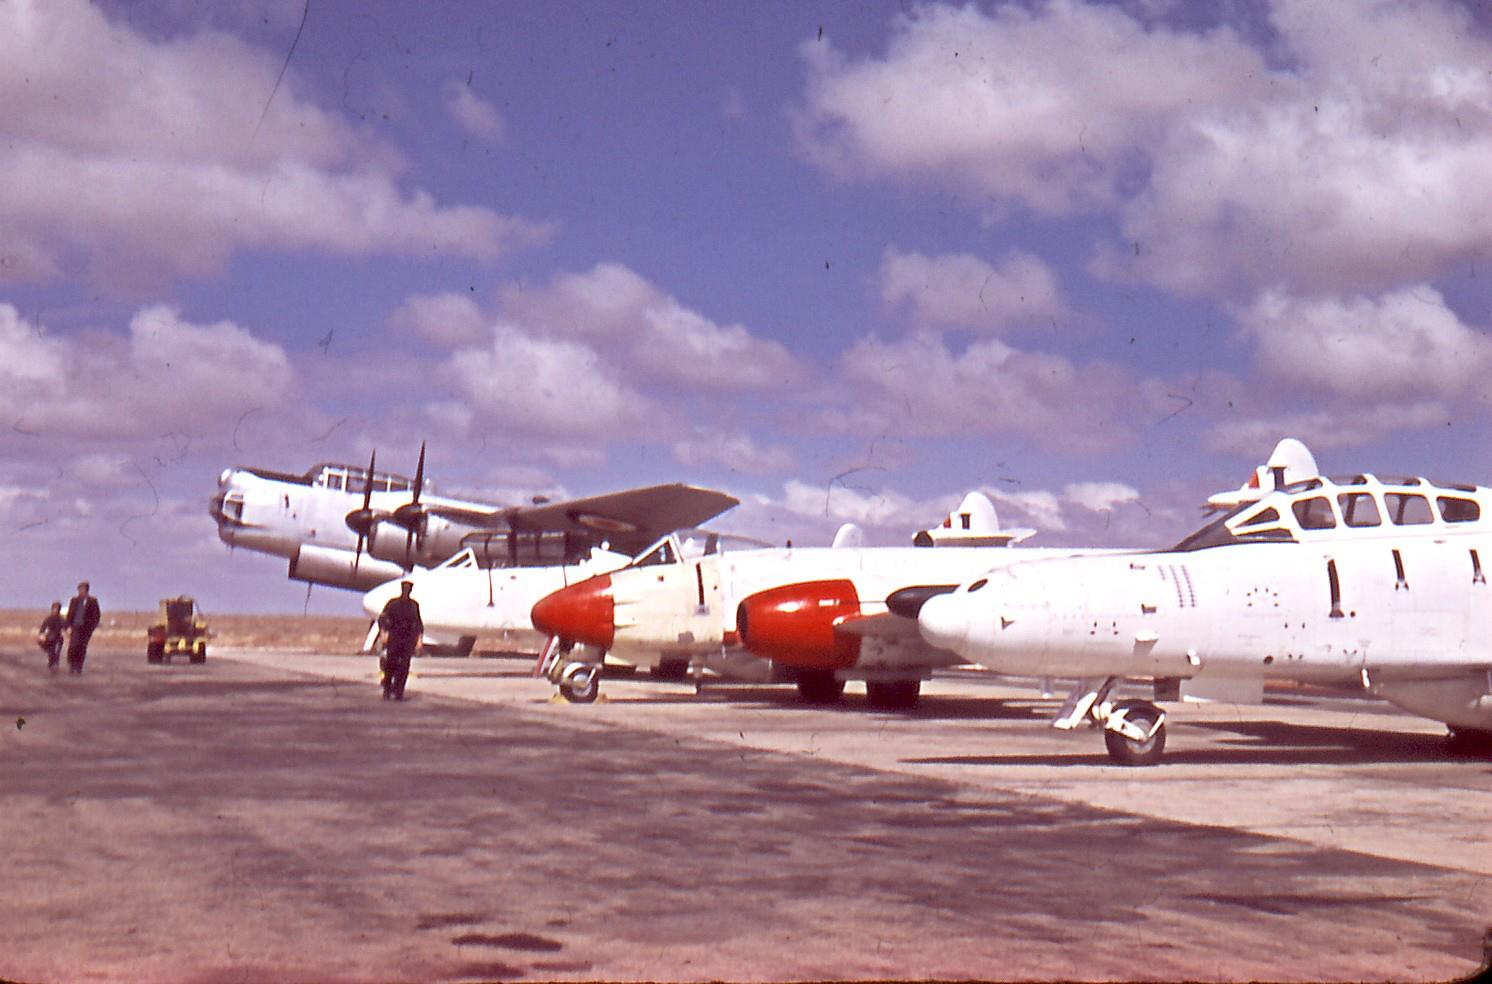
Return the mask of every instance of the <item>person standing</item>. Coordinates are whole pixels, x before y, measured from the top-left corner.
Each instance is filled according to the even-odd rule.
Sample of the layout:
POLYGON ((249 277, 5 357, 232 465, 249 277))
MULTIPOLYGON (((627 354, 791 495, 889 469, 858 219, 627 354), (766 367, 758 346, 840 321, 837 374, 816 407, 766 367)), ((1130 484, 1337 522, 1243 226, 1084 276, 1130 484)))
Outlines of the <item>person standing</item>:
POLYGON ((55 674, 59 665, 66 622, 61 610, 61 602, 52 602, 49 613, 41 624, 38 633, 38 643, 48 655, 48 669, 55 674))
POLYGON ((101 613, 98 600, 89 594, 90 584, 85 581, 78 584, 78 593, 70 601, 66 616, 66 622, 69 634, 67 652, 68 669, 72 674, 81 675, 90 638, 101 620, 101 613))
POLYGON ((382 687, 384 699, 403 700, 410 664, 423 634, 423 626, 419 605, 412 597, 413 582, 405 579, 401 584, 401 594, 387 603, 379 616, 378 625, 385 634, 385 658, 382 687))

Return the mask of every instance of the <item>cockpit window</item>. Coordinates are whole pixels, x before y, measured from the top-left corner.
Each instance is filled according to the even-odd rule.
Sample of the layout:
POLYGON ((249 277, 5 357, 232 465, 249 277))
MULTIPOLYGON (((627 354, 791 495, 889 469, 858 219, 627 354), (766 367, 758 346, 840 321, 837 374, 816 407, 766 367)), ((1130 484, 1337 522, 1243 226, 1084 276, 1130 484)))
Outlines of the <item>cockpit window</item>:
POLYGON ((1380 514, 1376 502, 1370 493, 1345 493, 1338 496, 1338 503, 1345 525, 1352 528, 1375 527, 1381 524, 1380 514))
POLYGON ((1479 503, 1473 500, 1441 495, 1437 500, 1441 518, 1448 523, 1474 522, 1479 520, 1480 513, 1479 503))
POLYGON ((1367 484, 1367 476, 1360 474, 1355 475, 1337 476, 1331 476, 1330 480, 1335 484, 1341 486, 1357 486, 1367 484))
POLYGON ((973 593, 978 591, 988 584, 988 578, 980 578, 971 584, 968 589, 967 593, 973 593))
POLYGON ((330 490, 337 491, 341 491, 343 487, 343 476, 339 474, 328 474, 326 477, 326 487, 330 490))
MULTIPOLYGON (((1236 532, 1230 529, 1228 524, 1245 512, 1256 508, 1256 503, 1243 503, 1181 540, 1172 550, 1179 552, 1190 551, 1243 542, 1272 541, 1294 542, 1294 538, 1290 530, 1277 526, 1268 525, 1264 517, 1266 512, 1273 512, 1272 507, 1267 507, 1256 516, 1241 521, 1248 526, 1236 532)), ((1275 512, 1275 520, 1279 518, 1275 512)))
POLYGON ((1292 505, 1293 512, 1302 529, 1309 530, 1330 529, 1335 527, 1336 521, 1329 499, 1322 495, 1297 500, 1292 505))
POLYGON ((1310 478, 1290 483, 1282 487, 1281 491, 1293 493, 1308 491, 1321 488, 1323 484, 1322 480, 1318 478, 1310 478))
POLYGON ((1423 495, 1403 493, 1387 493, 1385 497, 1386 508, 1393 523, 1397 525, 1421 525, 1433 523, 1433 518, 1427 498, 1423 495))
POLYGON ((665 539, 657 544, 654 548, 632 563, 629 567, 644 567, 674 564, 678 562, 677 552, 671 540, 665 539))
POLYGON ((1234 528, 1236 532, 1268 524, 1278 524, 1280 518, 1277 510, 1272 507, 1267 507, 1255 515, 1242 518, 1234 528))

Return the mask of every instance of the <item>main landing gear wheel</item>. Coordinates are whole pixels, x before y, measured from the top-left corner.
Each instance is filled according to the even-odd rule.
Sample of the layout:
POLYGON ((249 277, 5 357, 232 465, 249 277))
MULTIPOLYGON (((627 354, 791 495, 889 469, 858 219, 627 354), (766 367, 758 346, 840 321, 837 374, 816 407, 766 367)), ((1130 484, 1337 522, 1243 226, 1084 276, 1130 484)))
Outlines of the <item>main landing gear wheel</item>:
POLYGON ((895 681, 866 681, 867 702, 874 708, 892 710, 906 710, 915 706, 919 698, 921 680, 914 679, 895 681))
POLYGON ((600 671, 598 666, 586 663, 572 663, 564 669, 558 685, 559 691, 566 701, 573 703, 593 703, 599 694, 600 671))
POLYGON ((835 677, 833 671, 825 670, 801 670, 798 675, 797 686, 803 701, 816 704, 826 704, 836 702, 844 692, 845 682, 835 677))
POLYGON ((1129 766, 1147 766, 1157 764, 1161 759, 1165 744, 1164 716, 1158 707, 1146 701, 1138 700, 1125 700, 1114 706, 1105 723, 1104 738, 1109 755, 1118 764, 1129 766))

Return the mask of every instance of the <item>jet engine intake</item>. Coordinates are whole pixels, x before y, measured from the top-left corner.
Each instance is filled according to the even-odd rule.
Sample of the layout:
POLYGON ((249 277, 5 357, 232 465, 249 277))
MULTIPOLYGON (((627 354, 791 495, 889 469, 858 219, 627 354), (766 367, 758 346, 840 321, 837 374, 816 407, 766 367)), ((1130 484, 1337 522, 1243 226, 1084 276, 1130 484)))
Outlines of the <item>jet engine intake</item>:
POLYGON ((802 669, 839 669, 853 666, 860 656, 860 637, 836 631, 836 627, 847 619, 859 616, 861 609, 854 583, 846 578, 783 585, 751 595, 740 603, 737 610, 737 633, 743 646, 756 656, 802 669))
POLYGON ((289 577, 294 580, 362 591, 366 591, 378 585, 400 577, 406 572, 400 565, 363 554, 360 559, 354 551, 313 545, 301 545, 289 563, 289 577))

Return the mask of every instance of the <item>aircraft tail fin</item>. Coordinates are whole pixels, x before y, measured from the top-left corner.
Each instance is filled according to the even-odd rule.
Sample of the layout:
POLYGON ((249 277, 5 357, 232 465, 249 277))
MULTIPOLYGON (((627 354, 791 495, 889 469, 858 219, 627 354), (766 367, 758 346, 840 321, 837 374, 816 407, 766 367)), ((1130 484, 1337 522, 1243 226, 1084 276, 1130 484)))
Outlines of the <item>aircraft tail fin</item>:
POLYGON ((921 531, 914 537, 913 544, 919 546, 977 546, 1008 545, 1019 542, 1033 535, 1035 530, 1021 528, 1001 529, 995 507, 987 495, 976 491, 967 494, 956 509, 947 516, 940 526, 921 531))
POLYGON ((863 529, 854 523, 845 523, 837 530, 830 547, 836 549, 859 548, 865 546, 863 529))
POLYGON ((1320 472, 1313 455, 1304 443, 1297 439, 1288 437, 1279 441, 1264 465, 1257 467, 1246 483, 1237 490, 1217 493, 1208 497, 1206 508, 1223 510, 1256 500, 1269 492, 1292 483, 1319 476, 1320 472))

